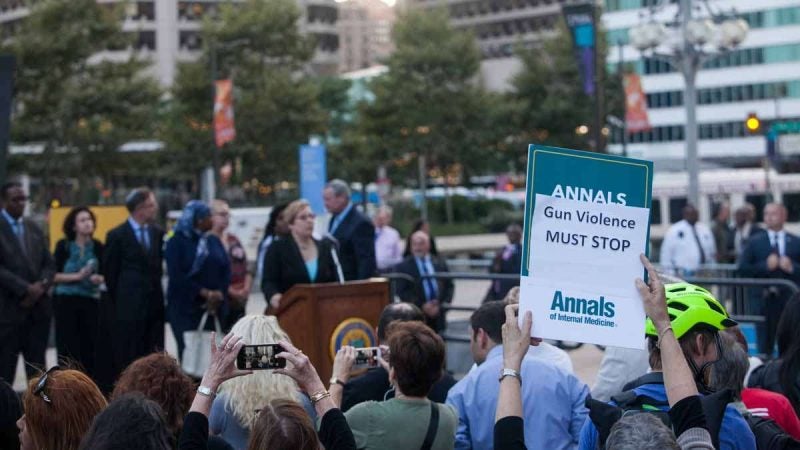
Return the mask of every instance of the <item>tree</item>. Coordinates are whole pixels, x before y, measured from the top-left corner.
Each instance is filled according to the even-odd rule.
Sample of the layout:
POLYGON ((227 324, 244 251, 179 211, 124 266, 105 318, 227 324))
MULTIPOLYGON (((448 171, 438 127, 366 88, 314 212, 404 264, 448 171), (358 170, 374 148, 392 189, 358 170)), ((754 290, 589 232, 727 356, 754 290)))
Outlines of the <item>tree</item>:
POLYGON ((175 172, 196 174, 211 158, 214 147, 211 130, 213 100, 211 78, 232 78, 234 82, 234 100, 236 140, 220 150, 225 160, 239 159, 242 170, 237 176, 247 180, 255 179, 259 185, 271 185, 281 181, 297 179, 297 146, 307 141, 310 135, 324 131, 325 116, 318 103, 318 88, 309 78, 302 75, 313 53, 313 41, 301 34, 297 25, 301 15, 293 0, 248 0, 240 3, 222 5, 220 18, 206 20, 202 28, 203 54, 198 61, 180 65, 172 91, 173 99, 163 136, 171 153, 176 154, 175 172))
POLYGON ((18 62, 16 81, 16 109, 13 114, 12 139, 18 143, 36 143, 44 146, 43 154, 38 157, 13 158, 11 162, 14 169, 45 177, 73 177, 81 180, 80 187, 85 191, 90 177, 111 174, 125 166, 126 173, 137 172, 117 152, 120 145, 131 140, 152 138, 160 90, 156 82, 144 74, 145 63, 133 56, 122 62, 111 62, 94 56, 105 50, 125 48, 129 38, 121 31, 119 10, 100 5, 95 0, 48 0, 34 4, 28 17, 22 22, 19 30, 1 51, 15 54, 18 62))
POLYGON ((392 31, 396 49, 388 60, 388 72, 370 83, 376 101, 363 104, 359 110, 361 139, 371 148, 371 161, 395 161, 389 172, 394 179, 412 177, 416 172, 415 155, 425 155, 429 162, 429 168, 443 172, 454 169, 464 172, 488 170, 486 162, 495 160, 492 155, 495 144, 502 140, 487 118, 493 115, 492 107, 499 104, 494 96, 484 91, 478 82, 480 55, 473 34, 455 30, 449 23, 446 10, 411 10, 400 17, 392 31))
MULTIPOLYGON (((540 142, 555 146, 581 149, 588 148, 592 133, 582 135, 576 134, 576 128, 581 125, 591 126, 593 122, 593 100, 583 92, 579 71, 569 32, 562 20, 557 27, 554 34, 536 46, 517 49, 523 68, 512 80, 513 91, 509 97, 516 103, 517 127, 520 131, 516 138, 521 143, 540 142)), ((622 100, 621 85, 617 77, 604 75, 605 112, 619 114, 622 100)), ((598 30, 598 60, 605 62, 607 49, 604 31, 598 30)), ((605 149, 605 141, 600 146, 605 149)))

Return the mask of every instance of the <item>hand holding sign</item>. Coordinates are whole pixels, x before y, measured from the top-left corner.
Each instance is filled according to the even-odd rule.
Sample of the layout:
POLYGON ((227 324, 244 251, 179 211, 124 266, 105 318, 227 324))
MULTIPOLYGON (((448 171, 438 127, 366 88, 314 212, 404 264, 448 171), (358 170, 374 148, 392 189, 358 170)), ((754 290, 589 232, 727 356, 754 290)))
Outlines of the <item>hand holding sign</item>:
POLYGON ((528 310, 523 316, 521 329, 518 322, 517 313, 519 308, 519 304, 510 304, 505 307, 506 321, 502 327, 504 367, 519 371, 521 366, 521 362, 531 345, 537 346, 541 343, 541 339, 535 338, 531 338, 532 318, 532 313, 528 310))
POLYGON ((642 254, 640 259, 648 274, 649 283, 645 283, 642 279, 638 278, 635 281, 643 302, 646 314, 651 318, 659 334, 665 329, 670 327, 670 319, 667 310, 665 291, 664 286, 660 279, 656 270, 646 256, 642 254))

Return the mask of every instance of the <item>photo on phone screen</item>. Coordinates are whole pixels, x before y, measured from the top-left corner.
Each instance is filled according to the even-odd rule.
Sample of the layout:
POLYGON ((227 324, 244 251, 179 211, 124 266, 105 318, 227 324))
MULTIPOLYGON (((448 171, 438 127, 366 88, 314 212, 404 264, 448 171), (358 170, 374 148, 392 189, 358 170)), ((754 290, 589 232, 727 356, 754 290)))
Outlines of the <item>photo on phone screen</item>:
POLYGON ((356 357, 353 366, 355 368, 375 368, 379 366, 379 359, 381 356, 381 351, 379 347, 369 347, 367 348, 356 348, 356 357))
POLYGON ((237 356, 237 368, 243 370, 267 370, 286 367, 286 360, 283 358, 278 358, 276 355, 284 351, 283 347, 278 344, 260 344, 258 345, 247 345, 243 346, 237 356))

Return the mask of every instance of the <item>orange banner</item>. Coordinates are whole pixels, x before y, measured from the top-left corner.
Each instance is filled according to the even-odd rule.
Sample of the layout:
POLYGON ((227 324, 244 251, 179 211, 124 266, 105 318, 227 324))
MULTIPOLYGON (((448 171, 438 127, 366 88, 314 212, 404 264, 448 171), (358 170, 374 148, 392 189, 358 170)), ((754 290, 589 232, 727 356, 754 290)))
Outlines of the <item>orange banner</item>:
POLYGON ((236 135, 234 124, 233 95, 233 87, 232 80, 227 79, 215 81, 216 93, 214 104, 214 119, 215 139, 217 147, 220 148, 226 143, 233 141, 236 135))
POLYGON ((631 133, 650 130, 652 128, 649 122, 646 97, 641 84, 641 79, 638 74, 625 74, 624 79, 625 102, 626 110, 625 115, 626 129, 628 133, 631 133))

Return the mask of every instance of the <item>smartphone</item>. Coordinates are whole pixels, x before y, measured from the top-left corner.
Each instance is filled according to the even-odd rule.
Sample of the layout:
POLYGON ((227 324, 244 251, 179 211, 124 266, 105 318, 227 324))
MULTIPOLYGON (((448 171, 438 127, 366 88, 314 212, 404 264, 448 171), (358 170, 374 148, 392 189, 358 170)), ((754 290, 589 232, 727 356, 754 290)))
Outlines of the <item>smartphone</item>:
POLYGON ((236 364, 238 369, 245 370, 268 370, 287 367, 285 358, 278 358, 276 355, 284 351, 284 348, 278 344, 260 344, 258 345, 246 345, 242 347, 237 356, 236 364))
POLYGON ((381 358, 381 349, 378 347, 369 347, 365 348, 356 348, 356 357, 352 368, 374 368, 379 367, 379 358, 381 358))

